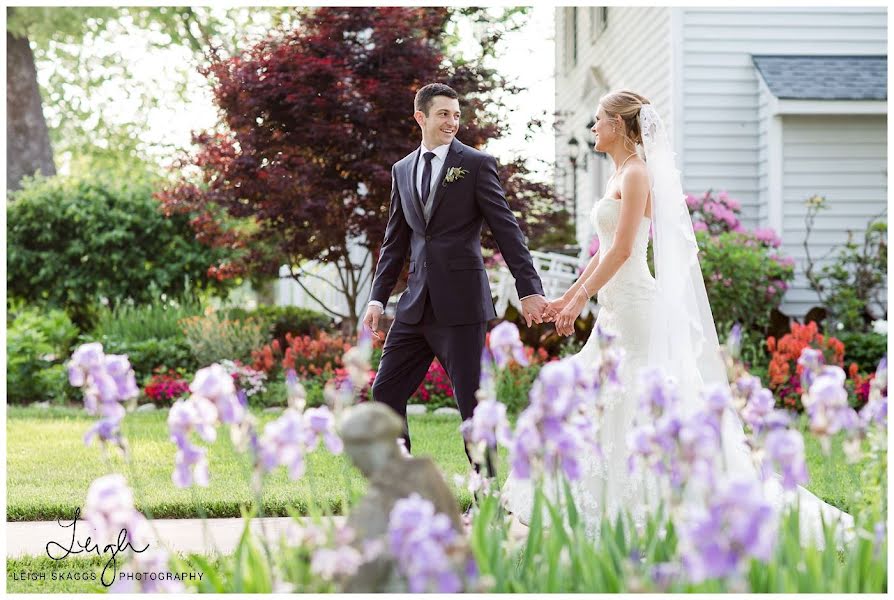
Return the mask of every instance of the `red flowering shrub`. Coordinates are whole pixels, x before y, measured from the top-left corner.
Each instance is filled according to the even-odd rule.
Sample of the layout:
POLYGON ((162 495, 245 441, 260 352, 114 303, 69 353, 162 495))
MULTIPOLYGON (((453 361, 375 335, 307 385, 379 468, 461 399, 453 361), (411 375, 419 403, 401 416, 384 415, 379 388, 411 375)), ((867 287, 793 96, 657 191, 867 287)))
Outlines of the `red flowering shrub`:
POLYGON ((172 368, 163 373, 160 369, 156 369, 148 381, 144 388, 144 392, 149 399, 154 403, 159 404, 171 404, 178 399, 189 395, 189 383, 182 375, 172 368))
POLYGON ((847 386, 850 392, 850 404, 858 411, 867 403, 869 395, 871 382, 875 379, 875 372, 868 375, 859 374, 859 368, 857 364, 852 362, 848 369, 849 381, 847 386))
POLYGON ((815 321, 804 325, 792 323, 790 332, 778 340, 774 336, 767 337, 767 349, 772 355, 769 366, 769 387, 774 393, 778 402, 787 408, 802 410, 801 399, 802 390, 800 383, 803 368, 796 364, 803 350, 808 347, 822 352, 825 364, 843 367, 844 346, 841 341, 833 337, 820 334, 815 321))
MULTIPOLYGON (((376 371, 371 369, 368 373, 368 377, 367 386, 359 392, 357 399, 358 402, 364 402, 371 399, 371 389, 375 379, 376 371)), ((337 368, 334 377, 336 384, 340 386, 344 381, 348 379, 348 370, 343 368, 337 368)))
POLYGON ((454 394, 451 382, 445 370, 439 361, 435 359, 430 366, 423 381, 411 397, 408 403, 415 404, 425 404, 432 408, 437 408, 443 406, 455 407, 454 394))

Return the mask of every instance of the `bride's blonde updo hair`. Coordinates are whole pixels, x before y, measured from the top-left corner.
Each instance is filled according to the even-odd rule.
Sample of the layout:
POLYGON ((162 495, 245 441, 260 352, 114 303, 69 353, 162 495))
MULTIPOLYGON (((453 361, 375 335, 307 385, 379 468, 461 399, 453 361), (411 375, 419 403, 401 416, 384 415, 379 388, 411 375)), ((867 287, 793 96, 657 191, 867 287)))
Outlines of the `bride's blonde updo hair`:
POLYGON ((625 147, 628 139, 633 142, 634 146, 631 150, 635 149, 635 144, 642 144, 642 135, 638 119, 642 106, 651 102, 645 97, 630 90, 623 89, 610 92, 601 97, 599 103, 611 119, 619 116, 623 119, 624 127, 625 147))

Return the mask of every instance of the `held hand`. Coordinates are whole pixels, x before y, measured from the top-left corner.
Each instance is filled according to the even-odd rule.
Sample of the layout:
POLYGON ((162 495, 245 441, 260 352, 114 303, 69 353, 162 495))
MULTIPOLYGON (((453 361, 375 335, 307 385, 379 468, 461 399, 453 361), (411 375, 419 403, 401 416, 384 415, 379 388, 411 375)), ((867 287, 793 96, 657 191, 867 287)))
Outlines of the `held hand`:
POLYGON ((531 328, 532 322, 539 324, 543 322, 543 314, 544 310, 547 306, 547 301, 542 295, 534 295, 521 300, 522 310, 522 314, 526 321, 527 326, 531 328))
POLYGON ((566 307, 570 300, 563 295, 563 296, 550 301, 549 302, 544 312, 545 316, 549 322, 554 322, 563 309, 566 307))
POLYGON ((574 324, 576 320, 589 300, 589 298, 583 290, 579 290, 561 311, 556 321, 556 331, 561 335, 567 336, 574 334, 574 324))
POLYGON ((363 325, 372 332, 372 335, 377 339, 381 340, 381 335, 378 331, 379 319, 383 312, 382 309, 374 305, 370 305, 367 309, 366 313, 363 319, 363 325))

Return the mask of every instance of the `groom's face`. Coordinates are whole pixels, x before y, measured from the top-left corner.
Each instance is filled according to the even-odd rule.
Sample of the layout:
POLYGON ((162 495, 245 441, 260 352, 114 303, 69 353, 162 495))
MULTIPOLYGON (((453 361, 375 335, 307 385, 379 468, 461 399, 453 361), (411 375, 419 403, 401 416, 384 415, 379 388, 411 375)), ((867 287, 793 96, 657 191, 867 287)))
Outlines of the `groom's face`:
POLYGON ((444 96, 435 96, 432 101, 427 114, 419 110, 413 115, 422 130, 423 140, 429 148, 450 144, 454 138, 459 127, 460 112, 458 100, 444 96))

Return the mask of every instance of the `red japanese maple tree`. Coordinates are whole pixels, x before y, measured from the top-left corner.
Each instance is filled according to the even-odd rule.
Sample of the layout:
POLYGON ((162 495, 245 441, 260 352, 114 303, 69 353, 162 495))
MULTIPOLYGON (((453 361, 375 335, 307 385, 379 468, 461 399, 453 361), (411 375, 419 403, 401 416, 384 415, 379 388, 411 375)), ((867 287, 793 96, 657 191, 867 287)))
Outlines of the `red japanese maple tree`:
MULTIPOLYGON (((463 121, 458 138, 477 148, 502 134, 494 116, 500 105, 494 92, 513 90, 499 74, 478 62, 452 61, 444 54, 442 41, 451 12, 444 8, 323 8, 309 9, 295 30, 277 31, 239 56, 222 58, 213 53, 203 73, 210 78, 223 121, 220 131, 194 134, 197 151, 180 163, 184 178, 158 194, 167 213, 186 212, 195 215, 192 222, 199 239, 209 244, 237 249, 236 258, 209 268, 219 279, 242 274, 276 274, 281 264, 292 265, 292 276, 309 294, 304 277, 315 277, 300 267, 311 259, 336 263, 340 280, 327 282, 345 295, 350 313, 341 315, 326 305, 323 309, 356 323, 356 300, 368 278, 386 226, 391 188, 391 166, 419 143, 419 130, 411 115, 415 91, 426 83, 441 80, 460 92, 463 121)), ((550 186, 529 180, 524 162, 518 160, 503 165, 501 175, 510 204, 530 236, 552 226, 557 217, 550 186)))

